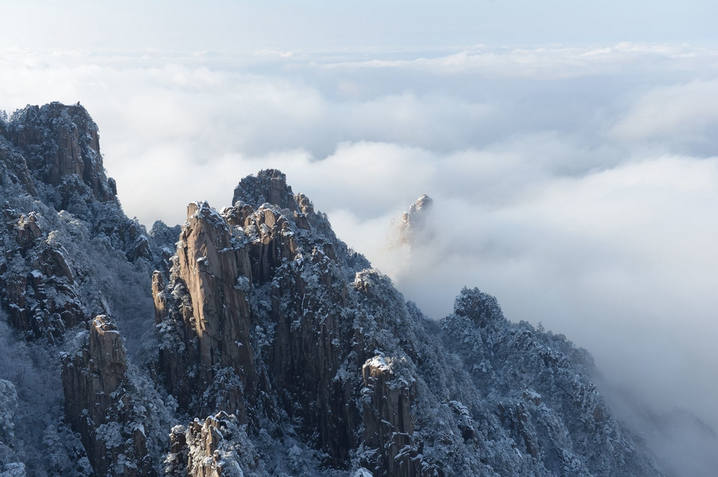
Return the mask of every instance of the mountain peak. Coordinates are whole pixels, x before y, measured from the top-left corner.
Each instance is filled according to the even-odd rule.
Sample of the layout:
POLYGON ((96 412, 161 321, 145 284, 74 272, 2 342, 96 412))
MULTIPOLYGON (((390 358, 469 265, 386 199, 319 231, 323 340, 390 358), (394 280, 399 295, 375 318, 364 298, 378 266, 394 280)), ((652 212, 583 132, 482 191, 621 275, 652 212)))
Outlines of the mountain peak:
POLYGON ((103 202, 115 200, 116 194, 115 180, 106 177, 100 150, 98 128, 84 107, 79 104, 67 105, 57 102, 40 106, 29 105, 13 114, 8 124, 7 137, 22 152, 29 170, 36 179, 51 186, 57 186, 63 184, 71 189, 87 186, 95 199, 103 202), (70 186, 74 176, 80 183, 70 186))
POLYGON ((409 210, 402 215, 399 225, 399 239, 400 243, 412 245, 417 240, 418 236, 425 234, 427 230, 427 225, 428 219, 433 209, 434 200, 426 194, 422 194, 410 207, 409 210))
POLYGON ((260 171, 255 175, 251 175, 243 178, 235 189, 232 203, 239 201, 246 203, 256 208, 265 203, 271 203, 283 209, 297 210, 297 202, 292 191, 291 187, 287 185, 285 174, 277 169, 266 169, 260 171))

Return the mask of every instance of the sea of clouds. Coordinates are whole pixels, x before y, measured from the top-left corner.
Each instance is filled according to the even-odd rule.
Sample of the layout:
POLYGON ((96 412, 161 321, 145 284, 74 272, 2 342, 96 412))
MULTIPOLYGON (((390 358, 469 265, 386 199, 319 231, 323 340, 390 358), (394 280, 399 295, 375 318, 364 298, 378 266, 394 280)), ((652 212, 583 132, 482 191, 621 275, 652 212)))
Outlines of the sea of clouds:
POLYGON ((227 206, 239 179, 264 167, 283 169, 296 192, 305 192, 329 217, 339 236, 365 255, 430 316, 438 318, 450 312, 454 297, 464 284, 496 295, 510 320, 525 320, 563 334, 593 354, 617 409, 636 422, 657 453, 668 453, 683 475, 708 475, 715 466, 718 389, 718 278, 718 51, 681 45, 623 44, 596 47, 493 48, 485 46, 429 51, 349 51, 309 53, 267 50, 239 56, 200 51, 195 54, 4 50, 0 56, 0 107, 8 110, 51 101, 82 102, 99 125, 106 169, 116 180, 124 211, 150 226, 155 219, 182 224, 186 202, 206 199, 215 207, 227 206), (434 199, 427 238, 411 248, 388 248, 400 214, 423 192, 434 199))

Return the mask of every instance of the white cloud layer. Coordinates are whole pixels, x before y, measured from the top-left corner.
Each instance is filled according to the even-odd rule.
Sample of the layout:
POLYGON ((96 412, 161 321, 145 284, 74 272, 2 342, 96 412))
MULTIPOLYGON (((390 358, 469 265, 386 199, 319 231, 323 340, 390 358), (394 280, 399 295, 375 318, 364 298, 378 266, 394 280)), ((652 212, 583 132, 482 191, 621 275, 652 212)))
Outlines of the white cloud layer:
MULTIPOLYGON (((485 47, 414 55, 387 52, 315 54, 267 51, 237 57, 201 52, 196 55, 45 53, 6 49, 0 56, 0 106, 8 109, 55 100, 83 103, 99 124, 107 171, 117 179, 120 197, 127 213, 148 224, 159 217, 171 223, 183 222, 186 202, 204 198, 217 208, 228 204, 238 179, 267 166, 283 169, 295 190, 309 194, 318 209, 327 211, 338 234, 393 277, 400 289, 432 316, 446 315, 461 285, 477 286, 497 296, 510 319, 540 323, 590 349, 610 384, 630 390, 658 410, 685 409, 718 428, 718 380, 716 271, 718 260, 718 84, 717 51, 680 46, 623 44, 599 48, 500 49, 485 47), (410 250, 386 247, 393 221, 422 192, 435 198, 434 237, 410 250)), ((703 453, 697 461, 712 462, 703 453)))

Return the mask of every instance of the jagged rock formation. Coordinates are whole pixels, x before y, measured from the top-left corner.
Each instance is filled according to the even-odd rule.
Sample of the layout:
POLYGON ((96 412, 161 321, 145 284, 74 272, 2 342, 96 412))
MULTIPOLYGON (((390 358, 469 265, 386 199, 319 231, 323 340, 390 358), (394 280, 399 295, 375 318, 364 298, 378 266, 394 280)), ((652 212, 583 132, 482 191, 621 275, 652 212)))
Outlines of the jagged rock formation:
POLYGON ((423 194, 410 206, 409 211, 403 214, 399 223, 398 237, 401 244, 413 244, 420 236, 428 234, 428 237, 421 238, 431 238, 431 231, 427 229, 428 223, 428 219, 433 207, 433 201, 428 195, 423 194))
POLYGON ((416 454, 406 450, 411 448, 411 437, 414 430, 411 404, 416 395, 415 379, 409 375, 405 377, 397 372, 402 362, 381 356, 375 356, 365 362, 362 368, 363 387, 362 392, 363 402, 364 440, 367 446, 378 450, 381 456, 378 462, 381 468, 386 469, 386 473, 393 476, 405 476, 416 475, 420 473, 416 465, 416 454))
POLYGON ((79 293, 75 282, 75 275, 66 260, 67 250, 41 227, 42 217, 37 211, 30 211, 27 215, 13 208, 7 202, 2 209, 8 234, 4 236, 5 259, 0 265, 0 282, 3 286, 3 299, 7 302, 11 325, 33 337, 45 336, 55 338, 61 335, 67 327, 72 327, 83 321, 84 317, 78 298, 79 293))
MULTIPOLYGON (((27 339, 49 369, 29 368, 31 372, 62 385, 62 410, 39 423, 22 401, 11 397, 34 389, 17 376, 0 375, 0 387, 10 399, 0 402, 0 469, 36 475, 146 475, 197 476, 282 475, 427 476, 474 475, 661 475, 638 440, 614 419, 592 383, 593 365, 587 353, 574 348, 565 338, 505 320, 495 300, 477 290, 463 290, 453 313, 440 323, 428 319, 393 287, 392 282, 335 236, 326 215, 316 211, 307 197, 293 192, 282 172, 270 169, 240 180, 230 207, 217 211, 204 202, 190 204, 181 230, 157 222, 149 233, 121 212, 114 182, 105 176, 96 127, 82 107, 55 104, 21 110, 8 122, 0 121, 0 196, 4 224, 0 224, 0 296, 9 323, 20 335, 7 340, 27 339), (23 454, 17 432, 36 434, 36 454, 51 456, 42 460, 23 454), (55 361, 62 350, 62 367, 55 361)), ((432 201, 423 195, 404 220, 407 238, 420 228, 432 201)))
MULTIPOLYGON (((180 404, 201 411, 209 402, 193 403, 183 399, 181 390, 193 388, 192 397, 202 396, 195 390, 216 386, 217 377, 221 377, 223 398, 216 407, 245 415, 238 397, 253 403, 258 399, 256 387, 263 397, 273 396, 264 406, 278 407, 277 398, 286 403, 315 400, 317 389, 322 393, 314 406, 291 410, 294 418, 305 419, 307 430, 317 423, 320 443, 337 459, 346 459, 353 426, 358 410, 338 408, 335 418, 330 395, 334 388, 343 393, 341 384, 333 381, 340 364, 340 319, 331 309, 347 300, 347 275, 331 260, 340 250, 346 263, 366 265, 366 261, 346 249, 332 233, 314 232, 312 228, 331 232, 324 216, 316 213, 305 197, 292 198, 291 209, 256 202, 267 196, 293 197, 281 173, 269 171, 240 184, 234 197, 245 197, 219 214, 204 204, 190 205, 167 287, 161 289, 162 275, 155 273, 153 291, 163 339, 160 362, 169 389, 176 390, 180 404), (323 307, 316 311, 318 298, 313 296, 320 288, 324 297, 323 307), (179 364, 184 356, 196 356, 191 365, 179 364), (258 193, 257 182, 268 184, 266 194, 258 193), (178 369, 185 370, 185 376, 178 376, 178 369), (297 285, 303 293, 294 293, 297 285)), ((254 411, 245 419, 258 419, 254 411)))
POLYGON ((158 220, 154 222, 149 234, 152 257, 156 260, 161 260, 165 269, 171 267, 170 258, 174 255, 177 241, 182 228, 178 225, 171 227, 167 226, 164 222, 158 220))
POLYGON ((255 475, 262 473, 260 459, 246 433, 238 423, 235 416, 220 411, 216 415, 208 417, 202 422, 196 418, 186 429, 183 425, 174 427, 170 435, 171 449, 165 461, 165 473, 169 476, 184 476, 189 475, 201 477, 241 477, 246 474, 255 475))
MULTIPOLYGON (((617 423, 590 378, 593 373, 593 362, 587 351, 574 348, 564 337, 539 330, 524 322, 513 324, 505 319, 495 298, 474 289, 464 289, 457 299, 454 313, 441 322, 444 342, 460 356, 475 388, 482 391, 482 415, 497 420, 496 424, 506 429, 525 463, 549 475, 639 475, 643 472, 641 455, 633 436, 617 423)), ((482 434, 480 426, 470 426, 471 435, 482 434)), ((471 415, 475 422, 481 415, 471 415)))
POLYGON ((62 205, 74 199, 76 195, 69 184, 82 182, 89 190, 94 198, 99 201, 115 200, 116 190, 114 181, 106 178, 100 154, 98 128, 81 106, 66 106, 59 103, 53 103, 42 107, 30 106, 16 113, 8 129, 8 137, 23 153, 29 169, 44 183, 54 186, 64 185, 66 189, 60 189, 64 194, 58 208, 67 208, 62 205))
POLYGON ((168 387, 191 413, 219 410, 237 411, 250 436, 269 428, 279 435, 295 435, 325 454, 325 463, 337 468, 366 468, 375 475, 488 475, 514 472, 547 475, 558 473, 610 474, 654 472, 650 462, 636 452, 630 436, 612 419, 589 379, 590 361, 566 342, 526 326, 520 343, 481 334, 489 330, 502 337, 516 332, 492 300, 479 292, 466 291, 458 298, 456 311, 439 329, 405 301, 386 278, 372 269, 333 235, 325 216, 316 213, 306 197, 293 194, 280 171, 268 170, 241 181, 234 195, 235 204, 217 213, 205 203, 191 204, 166 286, 160 272, 154 274, 153 291, 163 346, 160 364, 168 387), (448 354, 453 339, 479 347, 497 363, 489 381, 476 378, 476 368, 491 366, 491 360, 471 353, 448 354), (468 316, 460 326, 465 335, 455 336, 454 322, 468 316), (525 373, 518 377, 499 366, 501 359, 516 372, 525 373), (537 345, 527 346, 525 333, 536 335, 537 345), (182 398, 190 388, 202 401, 182 398), (432 336, 444 335, 446 345, 432 336))
MULTIPOLYGON (((16 453, 31 475, 86 475, 90 468, 85 449, 72 431, 82 434, 86 449, 90 447, 90 429, 76 414, 89 407, 76 408, 79 402, 88 403, 90 388, 66 388, 71 406, 62 406, 62 389, 57 355, 63 350, 73 357, 88 350, 87 337, 73 338, 92 316, 111 313, 131 340, 130 354, 140 353, 140 337, 150 331, 152 322, 144 317, 152 312, 149 276, 153 267, 162 264, 162 257, 155 252, 167 243, 152 240, 141 225, 125 216, 117 199, 114 181, 105 175, 100 152, 97 128, 83 107, 54 103, 41 107, 30 106, 14 114, 9 122, 0 121, 0 240, 3 252, 0 256, 0 300, 3 319, 24 338, 35 341, 32 361, 17 364, 23 372, 4 374, 26 398, 19 401, 15 440, 23 443, 16 453), (54 388, 37 393, 42 380, 47 380, 46 386, 57 384, 60 396, 54 388)), ((166 405, 160 401, 151 403, 156 415, 144 421, 147 429, 166 418, 166 405)), ((156 392, 145 378, 140 378, 139 400, 147 399, 156 392)), ((111 453, 102 465, 115 468, 119 464, 111 453)), ((166 439, 159 434, 148 439, 151 447, 166 439)), ((154 467, 158 466, 161 459, 156 448, 151 450, 154 467)), ((15 347, 18 337, 7 336, 8 345, 15 347)), ((82 372, 91 374, 89 360, 82 372)), ((131 381, 136 382, 135 371, 130 370, 131 381)))
MULTIPOLYGON (((62 228, 75 229, 75 234, 84 233, 99 241, 105 241, 104 247, 120 251, 132 262, 140 258, 154 262, 147 235, 140 224, 124 216, 117 200, 115 182, 105 176, 99 145, 97 127, 83 107, 53 103, 42 107, 30 106, 14 114, 0 138, 0 181, 6 200, 2 207, 3 232, 0 236, 5 253, 0 263, 0 295, 8 309, 13 326, 33 337, 48 336, 56 339, 67 329, 87 320, 92 314, 83 309, 84 282, 99 278, 87 276, 87 262, 77 269, 76 241, 68 235, 59 233, 62 228)), ((109 311, 101 307, 92 311, 99 313, 109 311)))
POLYGON ((96 474, 131 477, 155 475, 147 447, 147 439, 143 424, 148 418, 135 403, 127 373, 127 366, 125 348, 117 327, 103 314, 93 319, 89 325, 89 332, 83 333, 81 346, 72 355, 65 355, 62 372, 62 377, 65 400, 65 414, 71 426, 79 432, 91 463, 96 474))

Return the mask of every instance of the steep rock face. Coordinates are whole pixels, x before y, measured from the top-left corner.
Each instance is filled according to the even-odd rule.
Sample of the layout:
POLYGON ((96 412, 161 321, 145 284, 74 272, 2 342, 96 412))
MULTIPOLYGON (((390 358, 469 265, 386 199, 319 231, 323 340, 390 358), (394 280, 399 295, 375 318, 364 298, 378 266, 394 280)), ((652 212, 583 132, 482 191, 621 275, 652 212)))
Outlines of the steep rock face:
MULTIPOLYGON (((326 452, 331 463, 346 465, 351 452, 364 439, 359 431, 364 410, 359 402, 362 387, 361 366, 374 352, 378 342, 358 334, 368 316, 357 316, 356 303, 369 289, 370 273, 357 281, 354 274, 368 263, 352 252, 334 236, 325 216, 316 213, 304 195, 292 196, 281 172, 261 171, 256 180, 244 179, 235 192, 235 205, 217 214, 205 204, 190 205, 167 286, 157 271, 153 280, 153 292, 163 347, 160 363, 169 387, 184 405, 182 395, 193 375, 205 376, 203 389, 212 390, 207 385, 218 373, 209 371, 211 366, 232 366, 232 377, 223 373, 222 379, 240 378, 245 386, 252 381, 251 369, 256 369, 257 393, 244 393, 251 409, 250 423, 274 414, 300 423, 297 430, 310 436, 316 446, 326 452), (200 371, 188 362, 177 366, 184 356, 196 355, 200 371), (263 202, 266 197, 280 198, 287 207, 281 208, 263 202), (254 355, 241 356, 236 351, 238 342, 247 344, 238 348, 250 350, 254 355), (250 341, 232 330, 251 330, 250 341), (222 333, 226 340, 224 344, 215 330, 235 327, 222 333), (182 376, 182 369, 192 369, 182 376)), ((216 399, 217 409, 237 410, 232 400, 216 399)), ((380 383, 374 396, 380 400, 389 389, 380 383)), ((404 446, 394 447, 387 452, 388 460, 404 446)), ((371 446, 383 445, 372 433, 371 446)))
MULTIPOLYGON (((18 462, 3 458, 1 463, 25 465, 30 475, 89 475, 91 469, 83 446, 68 427, 70 423, 75 430, 84 429, 83 441, 89 449, 99 437, 108 449, 103 463, 98 456, 98 468, 119 469, 138 465, 127 460, 126 451, 119 451, 123 439, 133 439, 134 429, 146 428, 148 449, 155 466, 159 461, 165 430, 156 433, 157 427, 166 425, 173 400, 164 403, 144 370, 129 366, 127 374, 130 385, 122 384, 114 393, 129 389, 131 401, 137 408, 131 412, 108 408, 105 420, 79 422, 71 405, 63 419, 62 389, 57 355, 70 348, 72 357, 89 349, 89 334, 74 344, 76 332, 94 315, 112 312, 128 340, 128 351, 141 366, 152 355, 141 339, 151 325, 152 302, 149 287, 152 260, 162 265, 161 247, 166 244, 146 234, 142 226, 124 215, 115 196, 114 182, 105 176, 100 153, 96 126, 82 107, 55 103, 40 108, 30 106, 15 113, 10 121, 0 118, 0 245, 3 249, 0 259, 0 317, 20 333, 16 335, 6 328, 3 338, 11 350, 32 350, 32 358, 5 365, 4 375, 18 388, 20 418, 17 422, 18 462), (60 389, 42 391, 43 381, 60 389), (22 339, 29 339, 33 342, 22 346, 22 339)), ((90 388, 67 387, 67 402, 91 402, 90 388)))
POLYGON ((124 344, 117 329, 106 316, 100 315, 89 323, 89 331, 80 335, 80 347, 72 354, 64 357, 62 379, 65 397, 65 414, 73 429, 79 432, 91 463, 96 474, 135 477, 155 474, 147 447, 147 440, 143 424, 147 419, 135 404, 127 374, 127 364, 124 344))
POLYGON ((411 476, 419 473, 415 466, 416 456, 411 450, 411 438, 414 428, 411 403, 416 393, 414 378, 410 376, 403 377, 398 373, 401 363, 391 359, 386 359, 382 356, 375 356, 365 362, 362 368, 364 407, 363 405, 364 438, 366 445, 379 450, 381 456, 378 460, 378 466, 391 476, 411 476))
MULTIPOLYGON (((315 331, 308 320, 300 331, 284 317, 281 308, 301 305, 301 296, 294 297, 291 303, 281 303, 283 298, 275 273, 278 268, 285 267, 285 280, 296 280, 297 271, 289 269, 286 264, 298 258, 299 249, 295 234, 301 230, 276 207, 260 207, 256 211, 247 203, 237 202, 234 207, 225 209, 220 216, 205 204, 191 205, 171 272, 169 284, 164 288, 161 273, 155 273, 153 280, 156 314, 164 337, 160 361, 169 388, 177 393, 181 404, 188 404, 182 397, 182 390, 194 387, 199 382, 190 375, 196 375, 207 386, 220 370, 226 379, 241 376, 246 394, 253 400, 253 374, 262 379, 261 373, 254 373, 255 346, 249 339, 249 327, 255 322, 263 332, 266 319, 258 320, 257 313, 272 315, 277 321, 277 347, 267 351, 267 361, 279 381, 292 390, 311 386, 316 394, 316 386, 323 382, 327 386, 333 376, 332 370, 324 368, 334 357, 324 357, 324 350, 331 350, 331 336, 322 336, 316 363, 309 361, 310 355, 303 352, 317 349, 315 331), (185 365, 175 365, 182 356, 195 355, 196 359, 185 365), (261 287, 267 299, 258 300, 258 295, 249 293, 261 287), (226 374, 226 366, 232 367, 232 373, 226 374), (181 377, 183 369, 193 369, 181 377), (201 371, 195 372, 193 366, 198 366, 201 371), (303 375, 306 382, 296 378, 303 375), (257 307, 268 308, 258 312, 257 307)), ((315 248, 311 253, 311 262, 319 267, 326 266, 329 260, 321 249, 315 248)), ((333 326, 331 317, 327 317, 323 329, 333 326)), ((329 428, 324 425, 325 440, 330 441, 329 428)), ((321 413, 321 409, 311 410, 314 420, 321 413)), ((264 347, 266 340, 255 340, 258 348, 264 347)), ((225 402, 222 408, 236 410, 229 403, 225 402)))
POLYGON ((17 458, 15 446, 15 425, 14 421, 18 403, 18 396, 15 387, 11 382, 4 380, 0 380, 0 475, 11 477, 24 477, 26 473, 25 465, 17 458))
POLYGON ((167 225, 163 222, 158 220, 154 222, 149 234, 150 239, 151 253, 156 262, 161 263, 166 270, 171 266, 170 259, 175 253, 176 245, 181 229, 179 225, 171 227, 167 225))
POLYGON ((431 231, 427 229, 429 217, 433 208, 433 201, 428 195, 423 194, 410 206, 409 211, 402 215, 399 225, 399 241, 403 244, 413 244, 415 241, 431 237, 431 231))
POLYGON ((280 171, 275 169, 268 169, 261 172, 255 176, 249 176, 242 179, 235 190, 232 202, 234 204, 241 201, 256 207, 264 203, 274 204, 281 209, 297 210, 297 203, 291 189, 286 182, 286 175, 280 171))
MULTIPOLYGON (((113 179, 106 178, 100 154, 98 128, 84 108, 78 105, 69 107, 59 103, 52 103, 41 107, 30 106, 18 112, 8 126, 7 137, 22 151, 29 169, 43 183, 58 186, 64 181, 77 176, 91 191, 95 199, 102 201, 115 200, 116 190, 113 179)), ((58 209, 66 208, 60 203, 58 209)))
POLYGON ((164 331, 176 332, 185 354, 184 365, 178 368, 176 350, 161 349, 160 365, 164 372, 168 388, 178 394, 181 404, 188 406, 193 393, 189 390, 208 386, 219 374, 230 372, 235 377, 241 376, 241 384, 229 392, 233 396, 230 403, 225 403, 237 411, 245 406, 241 395, 253 388, 254 369, 252 346, 249 340, 249 306, 239 277, 250 277, 252 273, 246 249, 233 247, 233 238, 224 219, 206 204, 191 204, 188 210, 188 221, 182 230, 171 274, 170 289, 165 290, 162 275, 157 271, 153 276, 153 293, 157 321, 161 324, 166 316, 174 327, 164 331), (198 371, 185 372, 196 367, 198 371))
POLYGON ((251 345, 249 341, 249 303, 238 282, 239 277, 251 277, 251 267, 246 250, 232 248, 232 235, 223 218, 219 216, 205 204, 191 204, 188 210, 188 222, 180 234, 180 243, 177 252, 178 278, 186 284, 192 303, 195 320, 193 324, 199 345, 199 364, 206 367, 236 365, 238 373, 247 376, 254 375, 251 345))
POLYGON ((11 324, 31 337, 46 337, 57 339, 65 330, 83 322, 95 314, 109 311, 101 302, 99 307, 90 301, 103 301, 94 292, 94 299, 87 296, 101 277, 89 274, 87 270, 99 264, 80 258, 77 248, 84 247, 81 253, 103 254, 100 249, 121 251, 125 256, 120 260, 161 262, 161 257, 152 251, 151 241, 140 224, 124 215, 117 200, 114 181, 106 177, 100 152, 97 127, 83 107, 53 103, 41 107, 29 106, 15 113, 0 136, 0 238, 5 254, 0 259, 0 298, 10 314, 11 324))
POLYGON ((119 205, 115 180, 106 176, 99 144, 98 128, 84 108, 79 105, 68 106, 60 103, 52 103, 41 107, 29 106, 13 114, 0 138, 0 185, 15 186, 58 211, 64 210, 89 223, 93 233, 107 235, 114 247, 124 250, 131 261, 141 257, 149 260, 153 259, 147 234, 139 223, 124 216, 119 205))
POLYGON ((2 209, 2 215, 5 221, 5 233, 0 235, 0 240, 5 248, 5 258, 0 260, 0 284, 4 290, 0 293, 7 307, 11 324, 16 328, 26 333, 28 337, 46 337, 52 339, 58 338, 66 329, 84 321, 85 315, 78 297, 79 292, 74 273, 66 258, 67 250, 46 229, 44 217, 34 210, 24 214, 7 204, 2 209))

